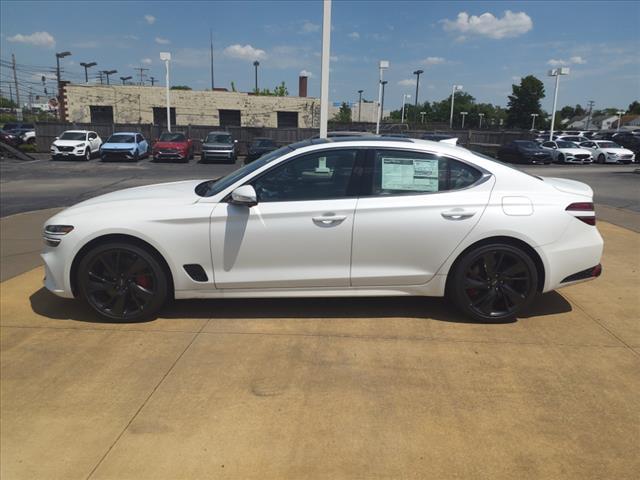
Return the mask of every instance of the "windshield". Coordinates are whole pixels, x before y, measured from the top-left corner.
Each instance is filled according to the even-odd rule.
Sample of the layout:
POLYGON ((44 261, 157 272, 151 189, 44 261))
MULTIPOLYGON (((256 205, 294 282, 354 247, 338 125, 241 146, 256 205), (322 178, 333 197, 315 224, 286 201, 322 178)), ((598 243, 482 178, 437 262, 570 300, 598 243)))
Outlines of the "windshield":
POLYGON ((264 155, 254 162, 250 163, 226 176, 216 180, 212 180, 204 182, 198 185, 195 190, 196 194, 203 197, 210 197, 219 193, 243 177, 260 168, 270 162, 294 150, 288 146, 286 146, 264 155))
POLYGON ((613 142, 605 141, 602 141, 597 143, 600 148, 622 148, 621 146, 613 142))
POLYGON ((572 142, 568 141, 556 141, 558 148, 576 148, 576 144, 572 142))
POLYGON ((85 140, 86 138, 86 133, 82 132, 63 132, 59 138, 61 140, 85 140))
POLYGON ((114 134, 108 139, 106 143, 135 143, 135 136, 130 134, 114 134))
POLYGON ((269 139, 262 139, 254 141, 254 145, 256 147, 271 147, 275 146, 275 142, 273 140, 269 139))
POLYGON ((532 141, 515 141, 514 143, 518 146, 524 148, 538 149, 538 144, 532 141))
POLYGON ((210 134, 205 138, 205 143, 224 143, 228 144, 232 143, 232 140, 231 135, 227 134, 210 134))
POLYGON ((166 142, 185 142, 186 138, 184 134, 180 133, 170 133, 166 132, 168 133, 164 133, 160 136, 159 141, 166 142))

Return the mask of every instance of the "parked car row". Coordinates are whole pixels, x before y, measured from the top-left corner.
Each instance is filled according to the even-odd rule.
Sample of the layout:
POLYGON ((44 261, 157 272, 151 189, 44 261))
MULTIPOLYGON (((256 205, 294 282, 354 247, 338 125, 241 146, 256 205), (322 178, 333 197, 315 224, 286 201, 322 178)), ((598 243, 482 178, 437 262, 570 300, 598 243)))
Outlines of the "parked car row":
POLYGON ((6 123, 3 127, 0 136, 0 141, 13 146, 17 146, 23 144, 34 144, 36 139, 35 132, 35 126, 31 123, 6 123))

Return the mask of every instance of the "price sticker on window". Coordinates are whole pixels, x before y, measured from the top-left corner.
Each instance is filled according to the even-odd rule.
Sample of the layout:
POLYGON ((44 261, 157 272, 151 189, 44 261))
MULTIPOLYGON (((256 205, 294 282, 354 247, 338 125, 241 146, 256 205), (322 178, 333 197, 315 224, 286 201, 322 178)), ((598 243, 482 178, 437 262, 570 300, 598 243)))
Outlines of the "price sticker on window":
POLYGON ((382 157, 382 178, 381 187, 385 190, 428 192, 438 192, 438 172, 439 164, 437 159, 414 159, 404 158, 382 157))

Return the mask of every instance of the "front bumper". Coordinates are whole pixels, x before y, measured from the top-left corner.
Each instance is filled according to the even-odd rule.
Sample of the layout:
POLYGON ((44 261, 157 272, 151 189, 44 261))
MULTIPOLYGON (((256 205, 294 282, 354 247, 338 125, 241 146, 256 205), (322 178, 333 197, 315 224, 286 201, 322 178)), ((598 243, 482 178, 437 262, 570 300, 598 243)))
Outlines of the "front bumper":
POLYGON ((202 150, 201 155, 202 160, 212 159, 216 159, 227 160, 234 158, 235 154, 235 150, 202 150))
POLYGON ((167 160, 183 160, 189 157, 183 152, 177 151, 155 151, 153 155, 154 160, 158 161, 167 160))
POLYGON ((129 150, 102 150, 100 153, 101 160, 104 161, 133 160, 135 157, 133 153, 129 150))
POLYGON ((68 159, 73 158, 80 159, 84 158, 85 154, 84 150, 79 152, 77 151, 67 152, 55 151, 51 150, 51 157, 56 160, 63 159, 68 159))

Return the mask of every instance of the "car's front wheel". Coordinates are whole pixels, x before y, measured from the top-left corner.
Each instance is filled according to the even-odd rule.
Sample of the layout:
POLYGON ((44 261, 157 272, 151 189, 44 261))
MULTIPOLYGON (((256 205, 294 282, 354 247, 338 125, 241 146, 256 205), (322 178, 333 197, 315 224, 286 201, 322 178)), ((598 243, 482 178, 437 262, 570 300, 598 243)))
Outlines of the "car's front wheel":
POLYGON ((90 161, 91 159, 91 150, 88 146, 85 151, 85 161, 90 161))
POLYGON ((166 302, 169 290, 167 275, 157 258, 145 249, 133 244, 121 242, 111 242, 99 245, 88 252, 81 260, 77 272, 77 284, 80 297, 101 317, 110 321, 140 321, 153 317, 166 302))
POLYGON ((457 262, 452 272, 447 291, 449 297, 462 312, 476 321, 487 322, 498 322, 511 320, 528 307, 536 296, 538 277, 536 268, 530 256, 519 248, 506 244, 489 244, 474 249, 465 254, 463 258, 457 262))

